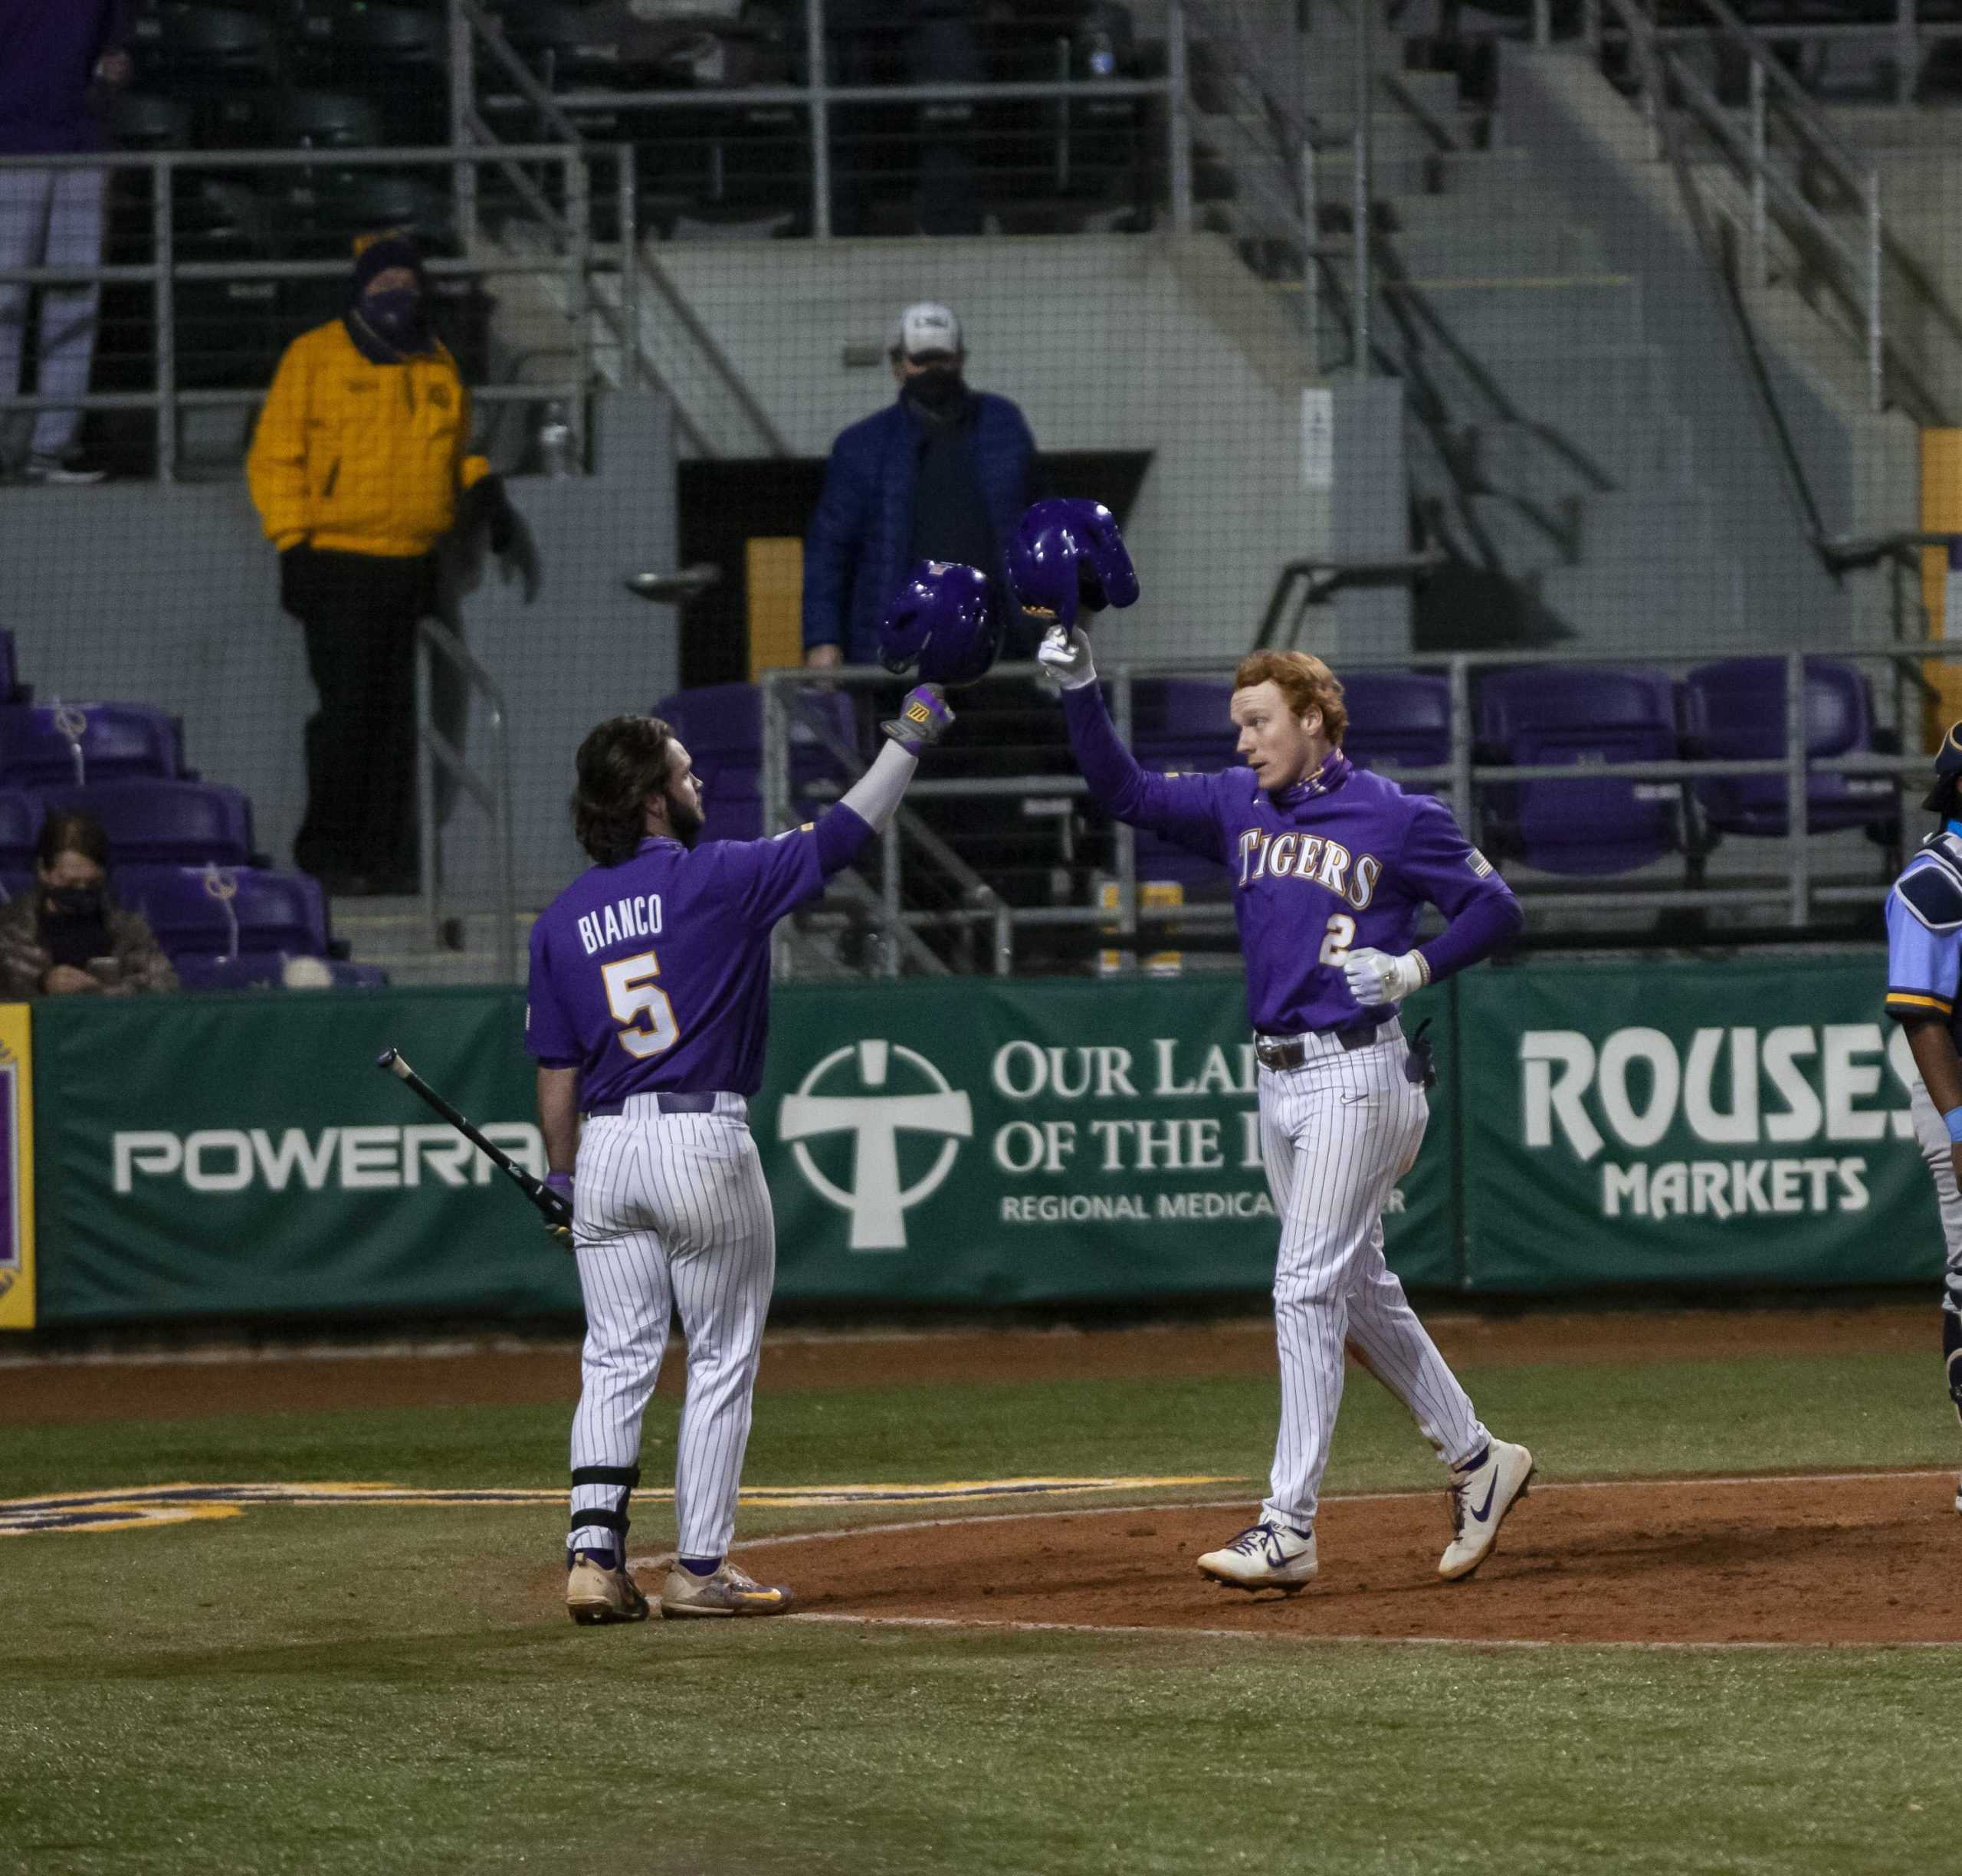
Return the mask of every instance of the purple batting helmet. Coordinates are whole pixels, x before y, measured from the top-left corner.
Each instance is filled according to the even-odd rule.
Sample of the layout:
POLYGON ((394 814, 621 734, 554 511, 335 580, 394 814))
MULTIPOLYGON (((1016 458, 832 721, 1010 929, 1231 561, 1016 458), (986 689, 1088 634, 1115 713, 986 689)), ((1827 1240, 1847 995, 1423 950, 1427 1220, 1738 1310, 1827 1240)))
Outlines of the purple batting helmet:
POLYGON ((1140 584, 1115 518, 1102 503, 1087 499, 1053 498, 1037 502, 1025 512, 1008 556, 1010 579, 1018 601, 1025 610, 1072 627, 1077 622, 1079 608, 1094 612, 1106 606, 1127 607, 1139 598, 1140 584))
POLYGON ((981 570, 965 564, 920 561, 914 566, 904 587, 887 605, 879 625, 879 661, 897 675, 916 672, 920 682, 956 687, 976 681, 989 669, 999 648, 1001 622, 991 602, 988 578, 981 570))

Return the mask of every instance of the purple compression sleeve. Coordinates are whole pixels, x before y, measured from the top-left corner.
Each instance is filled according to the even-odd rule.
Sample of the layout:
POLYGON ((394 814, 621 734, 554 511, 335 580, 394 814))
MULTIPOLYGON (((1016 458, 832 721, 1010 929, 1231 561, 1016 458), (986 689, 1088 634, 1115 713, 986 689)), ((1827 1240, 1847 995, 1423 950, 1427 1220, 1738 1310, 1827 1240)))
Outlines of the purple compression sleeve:
POLYGON ((1419 948, 1429 967, 1434 982, 1476 963, 1517 933, 1524 922, 1521 908, 1509 890, 1481 894, 1467 903, 1449 921, 1445 930, 1419 948))

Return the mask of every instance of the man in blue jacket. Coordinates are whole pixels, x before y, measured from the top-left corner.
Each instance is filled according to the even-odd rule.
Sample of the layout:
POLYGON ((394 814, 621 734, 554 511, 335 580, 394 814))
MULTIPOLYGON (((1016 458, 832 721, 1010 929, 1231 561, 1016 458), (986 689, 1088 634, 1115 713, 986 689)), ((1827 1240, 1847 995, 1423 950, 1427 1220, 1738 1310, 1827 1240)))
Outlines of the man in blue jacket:
POLYGON ((925 301, 907 307, 892 329, 888 351, 900 394, 891 406, 842 431, 832 446, 822 494, 805 534, 802 628, 807 665, 875 663, 878 620, 914 562, 921 559, 973 565, 990 573, 997 603, 1004 607, 1004 655, 1029 656, 1038 634, 1020 634, 1002 556, 1023 512, 1037 494, 1034 440, 1021 411, 1006 398, 970 389, 963 376, 966 356, 959 320, 948 307, 925 301))

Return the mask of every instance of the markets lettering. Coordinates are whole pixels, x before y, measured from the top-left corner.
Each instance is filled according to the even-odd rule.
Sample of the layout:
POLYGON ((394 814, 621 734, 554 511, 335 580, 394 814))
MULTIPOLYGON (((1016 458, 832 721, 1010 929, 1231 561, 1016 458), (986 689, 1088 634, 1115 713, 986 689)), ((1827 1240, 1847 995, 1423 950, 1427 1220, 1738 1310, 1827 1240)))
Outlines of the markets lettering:
POLYGON ((1599 1162, 1600 1215, 1655 1220, 1864 1212, 1870 1204, 1868 1159, 1860 1152, 1696 1156, 1681 1151, 1665 1160, 1602 1158, 1611 1143, 1643 1154, 1684 1133, 1704 1148, 1844 1146, 1913 1138, 1913 1122, 1905 1100, 1918 1077, 1904 1035, 1868 1023, 1698 1028, 1683 1048, 1665 1031, 1642 1025, 1617 1029, 1597 1044, 1578 1029, 1528 1030, 1520 1038, 1522 1136, 1529 1150, 1564 1146, 1583 1165, 1599 1162), (1900 1099, 1883 1100, 1890 1074, 1900 1099))

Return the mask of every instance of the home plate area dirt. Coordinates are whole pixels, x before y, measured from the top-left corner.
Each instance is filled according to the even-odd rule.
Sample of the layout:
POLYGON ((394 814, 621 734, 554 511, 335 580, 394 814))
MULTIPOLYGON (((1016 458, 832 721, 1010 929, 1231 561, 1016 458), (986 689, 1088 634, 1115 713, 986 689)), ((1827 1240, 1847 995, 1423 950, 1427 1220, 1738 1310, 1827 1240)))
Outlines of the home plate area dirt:
POLYGON ((1506 1523, 1497 1550, 1473 1578, 1447 1585, 1434 1572, 1450 1532, 1442 1492, 1327 1500, 1317 1521, 1321 1574, 1302 1594, 1249 1596, 1201 1578, 1193 1560, 1231 1537, 1245 1518, 1230 1510, 1166 1507, 1105 1510, 740 1545, 739 1559, 759 1578, 792 1583, 804 1612, 841 1616, 1233 1630, 1301 1637, 1701 1644, 1962 1643, 1962 1527, 1952 1473, 1605 1484, 1537 1484, 1506 1523))

